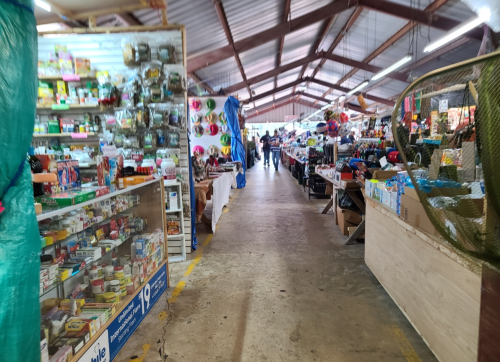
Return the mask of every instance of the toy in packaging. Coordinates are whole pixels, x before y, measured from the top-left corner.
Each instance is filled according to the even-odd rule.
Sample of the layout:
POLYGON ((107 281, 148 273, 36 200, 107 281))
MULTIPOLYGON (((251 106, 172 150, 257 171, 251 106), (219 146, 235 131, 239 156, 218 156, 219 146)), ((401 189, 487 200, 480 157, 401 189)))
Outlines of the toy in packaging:
POLYGON ((87 75, 91 73, 91 67, 90 60, 86 58, 75 58, 75 66, 76 74, 81 75, 87 75))

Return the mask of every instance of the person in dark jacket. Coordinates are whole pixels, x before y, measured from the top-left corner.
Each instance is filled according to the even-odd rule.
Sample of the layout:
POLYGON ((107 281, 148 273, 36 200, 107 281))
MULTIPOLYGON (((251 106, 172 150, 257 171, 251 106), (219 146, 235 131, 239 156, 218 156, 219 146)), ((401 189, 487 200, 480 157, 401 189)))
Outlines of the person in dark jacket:
POLYGON ((267 166, 270 166, 270 160, 271 142, 271 138, 269 135, 269 131, 266 131, 266 133, 262 138, 261 136, 260 143, 264 144, 263 145, 264 159, 264 166, 265 168, 267 162, 267 166))

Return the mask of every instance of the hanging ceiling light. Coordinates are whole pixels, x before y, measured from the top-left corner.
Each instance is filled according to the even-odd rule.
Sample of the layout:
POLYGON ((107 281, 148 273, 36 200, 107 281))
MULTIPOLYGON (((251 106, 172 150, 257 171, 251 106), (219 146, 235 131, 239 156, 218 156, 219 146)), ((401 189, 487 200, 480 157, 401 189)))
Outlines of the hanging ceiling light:
POLYGON ((328 104, 324 106, 320 109, 323 110, 324 110, 331 107, 331 104, 328 104))
POLYGON ((428 45, 424 48, 424 52, 431 52, 439 48, 455 39, 485 22, 489 21, 491 14, 489 8, 484 8, 478 11, 479 15, 472 18, 458 26, 454 28, 434 42, 428 45))
POLYGON ((355 88, 348 92, 346 95, 350 95, 355 93, 366 87, 369 83, 369 81, 365 81, 359 85, 355 88))
POLYGON ((39 7, 47 11, 47 12, 51 12, 51 5, 46 2, 42 0, 35 0, 35 4, 39 7))
POLYGON ((409 54, 408 55, 404 57, 398 61, 387 68, 374 75, 371 80, 374 81, 379 79, 399 68, 403 65, 412 60, 412 56, 413 55, 409 54))

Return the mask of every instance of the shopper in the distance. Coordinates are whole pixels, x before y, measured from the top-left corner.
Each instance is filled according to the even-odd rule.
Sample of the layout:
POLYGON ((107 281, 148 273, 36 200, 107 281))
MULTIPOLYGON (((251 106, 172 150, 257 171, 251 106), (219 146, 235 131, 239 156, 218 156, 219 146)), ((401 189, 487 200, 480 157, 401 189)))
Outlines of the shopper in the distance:
POLYGON ((269 131, 266 131, 266 134, 260 139, 260 143, 264 144, 263 145, 264 159, 264 168, 267 164, 267 166, 271 165, 269 163, 271 147, 271 143, 270 142, 271 138, 269 134, 269 131))
POLYGON ((351 140, 353 144, 355 141, 355 132, 353 131, 352 130, 349 136, 349 137, 351 140))
POLYGON ((278 171, 279 162, 280 158, 280 144, 282 143, 282 139, 279 137, 278 132, 276 129, 274 132, 274 136, 270 138, 271 145, 271 149, 273 161, 274 166, 276 171, 278 171))

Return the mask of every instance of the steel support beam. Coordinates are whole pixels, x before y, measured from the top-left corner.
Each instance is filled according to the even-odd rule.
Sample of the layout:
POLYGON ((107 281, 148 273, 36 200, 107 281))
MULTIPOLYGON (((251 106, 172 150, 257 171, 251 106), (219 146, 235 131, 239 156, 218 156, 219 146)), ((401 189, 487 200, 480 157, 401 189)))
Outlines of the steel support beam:
MULTIPOLYGON (((462 23, 456 20, 445 17, 434 13, 432 14, 425 10, 420 10, 393 2, 384 0, 358 0, 359 4, 360 5, 370 9, 408 20, 412 20, 418 23, 436 28, 444 31, 448 31, 462 23)), ((467 37, 473 38, 482 41, 483 33, 482 29, 474 29, 467 33, 467 37)))
MULTIPOLYGON (((229 44, 232 48, 234 57, 238 66, 240 72, 243 80, 245 84, 251 100, 252 96, 251 90, 248 84, 246 76, 237 50, 236 49, 235 45, 229 26, 227 19, 221 0, 213 0, 214 5, 220 21, 222 25, 224 31, 229 44)), ((189 73, 194 73, 194 71, 189 71, 189 73)))
MULTIPOLYGON (((276 68, 279 68, 281 65, 281 61, 283 49, 284 44, 285 36, 281 36, 280 42, 278 50, 278 55, 276 59, 276 68)), ((287 22, 289 19, 291 8, 291 0, 283 0, 285 1, 284 8, 284 13, 283 22, 287 22)), ((277 86, 277 82, 278 78, 279 77, 275 76, 274 83, 274 88, 278 87, 277 86)))
POLYGON ((196 84, 208 92, 209 94, 214 95, 217 93, 206 83, 200 78, 198 76, 196 73, 189 73, 188 76, 196 82, 196 84))
MULTIPOLYGON (((399 40, 419 24, 415 21, 410 21, 402 28, 387 40, 373 52, 364 59, 362 63, 369 63, 399 40)), ((428 14, 428 17, 432 16, 432 13, 437 10, 448 2, 450 0, 436 0, 423 10, 428 14)), ((352 77, 357 71, 367 69, 359 66, 353 66, 354 67, 350 72, 340 79, 337 83, 339 85, 343 84, 346 80, 352 77)), ((328 90, 324 95, 330 94, 328 90)))
POLYGON ((234 43, 234 48, 230 45, 208 52, 188 57, 188 72, 193 72, 209 65, 223 60, 229 58, 234 55, 234 52, 239 53, 249 50, 298 30, 302 29, 315 23, 329 18, 347 9, 357 5, 358 0, 337 0, 323 7, 304 15, 290 21, 284 22, 280 24, 262 32, 241 40, 234 43))
MULTIPOLYGON (((327 103, 329 103, 332 101, 331 100, 318 96, 303 92, 298 92, 297 95, 299 95, 310 98, 327 103)), ((364 111, 361 107, 351 104, 348 103, 347 105, 349 109, 353 110, 360 113, 367 114, 372 114, 372 113, 364 111)), ((316 105, 316 101, 314 104, 316 105)))

